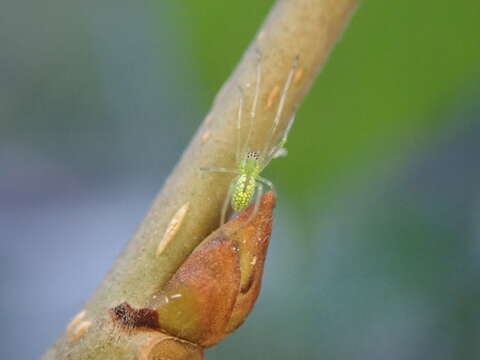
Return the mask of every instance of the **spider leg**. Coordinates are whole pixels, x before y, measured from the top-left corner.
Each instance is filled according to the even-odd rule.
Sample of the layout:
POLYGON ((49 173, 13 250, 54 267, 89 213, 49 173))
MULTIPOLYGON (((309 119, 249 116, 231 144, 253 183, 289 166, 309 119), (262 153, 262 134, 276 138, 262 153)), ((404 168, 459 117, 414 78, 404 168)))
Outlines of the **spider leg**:
POLYGON ((278 143, 273 147, 263 161, 262 167, 262 171, 264 169, 273 158, 275 158, 278 151, 283 148, 286 142, 290 131, 294 121, 296 113, 293 113, 288 123, 285 131, 282 137, 278 143))
POLYGON ((229 186, 229 188, 225 199, 222 208, 221 215, 220 226, 224 225, 225 223, 226 218, 229 206, 230 201, 234 188, 236 181, 234 180, 232 180, 229 186))
POLYGON ((250 125, 246 139, 242 150, 242 154, 245 154, 247 152, 249 143, 253 132, 254 122, 256 114, 260 90, 261 78, 262 73, 261 60, 262 55, 259 49, 256 49, 256 53, 257 57, 256 62, 256 71, 255 86, 255 90, 252 103, 252 107, 250 113, 250 125))
POLYGON ((223 168, 219 167, 209 167, 207 168, 200 168, 201 171, 208 172, 218 172, 223 173, 238 174, 238 171, 234 169, 223 168))
POLYGON ((275 133, 281 118, 288 91, 292 82, 294 74, 298 66, 299 61, 299 57, 297 56, 294 61, 288 74, 287 79, 284 85, 279 102, 276 114, 274 119, 272 128, 269 135, 266 143, 262 152, 265 158, 268 158, 268 153, 269 153, 268 149, 275 133))
POLYGON ((272 192, 276 195, 277 194, 276 189, 273 183, 269 180, 263 177, 259 176, 257 177, 257 181, 264 184, 268 186, 272 192))
POLYGON ((239 86, 238 88, 240 93, 239 104, 237 122, 237 126, 236 133, 237 131, 236 146, 236 153, 235 155, 237 167, 240 164, 241 158, 240 159, 241 153, 241 131, 242 115, 244 99, 244 94, 243 89, 239 86))
POLYGON ((255 217, 258 212, 258 211, 263 194, 263 185, 261 182, 257 182, 256 185, 256 193, 254 207, 252 212, 248 218, 245 224, 247 224, 255 217))

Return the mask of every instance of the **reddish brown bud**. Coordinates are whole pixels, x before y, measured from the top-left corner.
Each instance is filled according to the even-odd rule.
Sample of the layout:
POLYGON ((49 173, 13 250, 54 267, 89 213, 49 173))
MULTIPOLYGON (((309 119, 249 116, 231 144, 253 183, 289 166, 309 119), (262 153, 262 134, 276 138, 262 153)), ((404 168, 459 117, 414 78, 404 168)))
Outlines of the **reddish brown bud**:
POLYGON ((252 216, 253 206, 249 207, 209 236, 197 247, 172 277, 163 290, 150 305, 149 308, 157 309, 160 328, 174 336, 205 347, 214 345, 238 327, 245 319, 253 307, 259 293, 264 262, 271 233, 273 209, 275 205, 275 197, 272 191, 263 196, 257 213, 252 216))

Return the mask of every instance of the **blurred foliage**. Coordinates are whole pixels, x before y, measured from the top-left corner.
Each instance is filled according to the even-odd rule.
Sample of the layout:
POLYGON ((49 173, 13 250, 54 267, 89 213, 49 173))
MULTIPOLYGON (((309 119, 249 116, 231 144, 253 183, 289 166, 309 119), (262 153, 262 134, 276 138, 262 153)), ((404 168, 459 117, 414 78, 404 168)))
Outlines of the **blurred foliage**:
MULTIPOLYGON (((439 112, 443 110, 445 100, 450 101, 464 88, 471 77, 477 75, 480 52, 478 37, 478 16, 480 4, 469 0, 461 0, 454 3, 446 0, 417 2, 412 0, 392 2, 369 0, 361 5, 343 39, 338 45, 308 98, 300 110, 288 144, 290 150, 288 161, 277 161, 268 169, 276 183, 289 184, 289 193, 301 201, 319 192, 329 194, 340 179, 347 177, 370 161, 384 160, 386 156, 407 150, 412 137, 423 139, 443 125, 439 112), (290 171, 295 163, 295 171, 290 171)), ((191 39, 193 62, 202 74, 205 88, 204 101, 210 102, 237 62, 273 2, 253 0, 229 3, 218 0, 205 2, 183 2, 179 6, 183 12, 185 36, 191 39)))
MULTIPOLYGON (((289 157, 272 163, 266 170, 281 194, 262 292, 252 318, 233 335, 209 352, 208 359, 435 359, 477 359, 480 353, 479 272, 480 266, 479 125, 478 88, 480 51, 477 28, 480 4, 472 0, 398 1, 365 0, 298 114, 288 145, 289 157)), ((268 12, 274 0, 162 2, 125 0, 73 2, 28 0, 0 2, 1 75, 0 100, 0 160, 3 169, 0 190, 0 226, 3 230, 0 275, 5 293, 0 300, 4 316, 1 345, 2 359, 38 358, 90 294, 143 215, 145 207, 172 166, 268 12), (26 321, 48 327, 23 327, 26 321)))

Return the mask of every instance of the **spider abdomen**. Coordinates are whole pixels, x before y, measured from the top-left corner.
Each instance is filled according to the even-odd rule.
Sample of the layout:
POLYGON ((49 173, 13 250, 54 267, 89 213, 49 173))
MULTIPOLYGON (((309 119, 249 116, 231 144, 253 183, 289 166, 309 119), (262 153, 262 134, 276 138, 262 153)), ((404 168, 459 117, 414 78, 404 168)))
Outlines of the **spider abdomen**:
POLYGON ((237 212, 241 211, 249 204, 253 197, 256 185, 256 180, 254 176, 244 174, 239 176, 236 181, 234 187, 231 204, 234 211, 237 212))

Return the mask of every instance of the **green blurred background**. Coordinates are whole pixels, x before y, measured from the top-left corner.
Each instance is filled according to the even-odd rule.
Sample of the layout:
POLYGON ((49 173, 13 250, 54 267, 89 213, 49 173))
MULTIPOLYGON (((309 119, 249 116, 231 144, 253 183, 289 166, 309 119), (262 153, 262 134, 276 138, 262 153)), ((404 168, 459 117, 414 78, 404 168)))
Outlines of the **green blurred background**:
MULTIPOLYGON (((480 359, 480 173, 478 163, 480 152, 480 3, 471 0, 397 1, 365 0, 299 112, 288 143, 289 157, 272 162, 265 174, 278 186, 279 200, 262 293, 255 310, 241 329, 207 353, 207 359, 480 359)), ((115 1, 5 0, 0 5, 0 261, 1 298, 0 351, 1 359, 34 359, 44 352, 94 289, 137 226, 159 188, 211 104, 212 99, 241 56, 273 3, 267 0, 174 2, 121 0, 115 1)))

